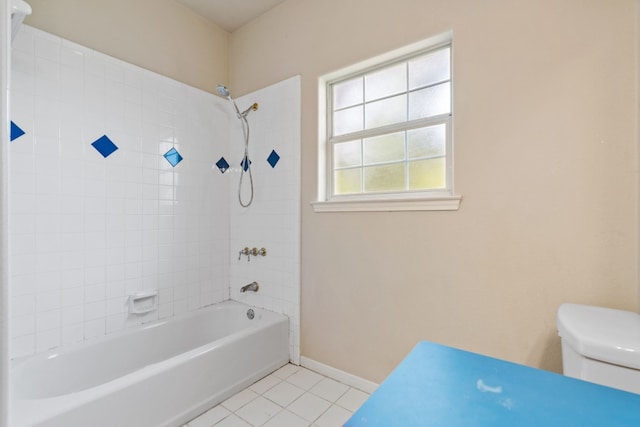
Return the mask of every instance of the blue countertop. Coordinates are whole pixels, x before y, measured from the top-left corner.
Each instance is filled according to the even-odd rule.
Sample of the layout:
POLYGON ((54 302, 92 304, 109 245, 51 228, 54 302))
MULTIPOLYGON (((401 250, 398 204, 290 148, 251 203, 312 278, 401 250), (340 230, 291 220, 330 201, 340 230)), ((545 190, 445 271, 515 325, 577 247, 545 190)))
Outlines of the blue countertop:
POLYGON ((444 427, 507 426, 512 427, 533 426, 537 427, 600 426, 640 426, 640 395, 598 385, 533 368, 429 342, 421 342, 412 351, 347 422, 344 427, 424 427, 435 426, 444 427))

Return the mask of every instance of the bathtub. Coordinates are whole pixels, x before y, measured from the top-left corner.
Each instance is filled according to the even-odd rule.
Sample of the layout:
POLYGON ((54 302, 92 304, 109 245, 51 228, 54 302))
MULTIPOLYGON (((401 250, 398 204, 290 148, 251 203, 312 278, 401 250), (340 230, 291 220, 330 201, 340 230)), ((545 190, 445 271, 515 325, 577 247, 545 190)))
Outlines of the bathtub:
POLYGON ((206 308, 91 341, 15 362, 11 369, 10 426, 15 427, 87 427, 145 427, 174 427, 179 426, 285 364, 289 361, 288 344, 288 320, 285 316, 232 301, 227 301, 206 308), (252 321, 247 314, 250 309, 256 314, 252 321))

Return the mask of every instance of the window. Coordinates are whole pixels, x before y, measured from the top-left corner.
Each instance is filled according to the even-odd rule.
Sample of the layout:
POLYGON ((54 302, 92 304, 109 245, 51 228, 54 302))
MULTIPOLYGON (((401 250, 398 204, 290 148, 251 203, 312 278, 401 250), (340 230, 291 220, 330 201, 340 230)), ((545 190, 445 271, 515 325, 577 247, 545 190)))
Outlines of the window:
POLYGON ((321 155, 322 161, 320 177, 319 202, 314 204, 315 211, 356 210, 443 210, 457 209, 461 197, 453 196, 452 179, 452 101, 451 42, 449 36, 446 40, 413 50, 409 53, 404 51, 376 63, 359 66, 357 71, 351 69, 321 79, 321 102, 325 101, 325 108, 321 110, 321 155))

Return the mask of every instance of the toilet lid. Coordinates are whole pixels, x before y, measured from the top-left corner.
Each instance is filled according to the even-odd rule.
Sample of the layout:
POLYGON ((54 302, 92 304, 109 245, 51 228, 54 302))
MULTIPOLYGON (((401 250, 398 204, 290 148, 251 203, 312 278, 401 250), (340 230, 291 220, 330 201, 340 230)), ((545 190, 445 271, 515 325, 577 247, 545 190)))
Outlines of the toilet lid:
POLYGON ((636 369, 640 369, 640 315, 634 312, 574 304, 562 304, 558 311, 557 325, 559 336, 577 352, 586 357, 636 369))

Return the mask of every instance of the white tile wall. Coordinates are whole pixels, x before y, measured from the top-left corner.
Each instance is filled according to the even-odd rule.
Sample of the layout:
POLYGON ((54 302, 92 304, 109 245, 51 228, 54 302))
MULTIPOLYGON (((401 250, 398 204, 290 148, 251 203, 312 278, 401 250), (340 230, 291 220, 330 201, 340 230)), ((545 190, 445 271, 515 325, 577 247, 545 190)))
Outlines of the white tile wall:
POLYGON ((24 27, 13 45, 11 119, 27 133, 10 143, 10 223, 11 341, 12 357, 18 357, 117 331, 129 326, 170 316, 229 298, 229 222, 228 185, 212 167, 219 152, 227 148, 229 128, 225 102, 217 97, 32 28, 24 27), (147 289, 159 290, 159 309, 145 316, 127 316, 127 295, 147 289), (90 144, 105 133, 119 148, 105 159, 90 144), (185 159, 173 168, 162 155, 174 146, 185 159))
POLYGON ((247 209, 238 206, 237 189, 243 146, 241 126, 228 101, 24 25, 13 45, 11 119, 27 133, 10 143, 10 211, 11 351, 14 358, 99 336, 231 298, 289 315, 291 361, 299 362, 300 82, 297 76, 236 100, 242 109, 257 101, 261 108, 248 116, 251 127, 250 155, 255 187, 254 203, 247 209), (127 295, 148 289, 158 289, 158 310, 143 316, 127 315, 127 295), (120 148, 105 159, 90 144, 105 134, 120 148), (267 248, 268 256, 238 261, 238 251, 245 246, 267 248), (174 169, 162 155, 174 146, 184 158, 174 169), (256 279, 261 285, 259 294, 239 294, 239 287, 256 279), (224 175, 213 165, 223 155, 232 166, 224 175), (274 169, 265 161, 273 148, 282 157, 274 169))

